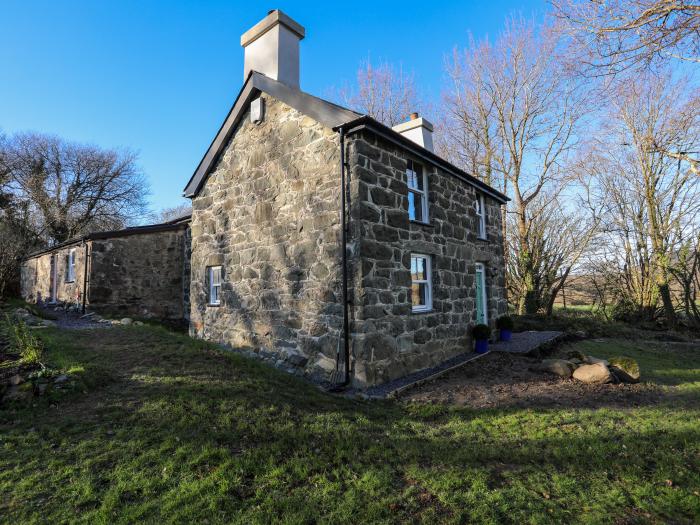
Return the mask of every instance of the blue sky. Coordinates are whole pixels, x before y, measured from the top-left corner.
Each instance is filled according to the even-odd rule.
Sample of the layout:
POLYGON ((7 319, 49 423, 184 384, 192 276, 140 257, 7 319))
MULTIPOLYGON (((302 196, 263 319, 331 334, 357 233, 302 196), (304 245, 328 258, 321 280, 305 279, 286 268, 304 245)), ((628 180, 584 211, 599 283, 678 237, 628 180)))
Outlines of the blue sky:
POLYGON ((307 29, 301 48, 301 88, 318 96, 326 96, 334 89, 353 82, 360 62, 368 57, 394 62, 413 72, 422 95, 438 100, 445 56, 456 46, 463 47, 470 32, 477 38, 498 33, 507 14, 515 12, 538 17, 548 8, 544 1, 436 2, 344 2, 278 1, 274 3, 226 1, 195 2, 135 1, 100 2, 3 0, 3 29, 0 33, 0 129, 6 133, 28 130, 54 133, 71 140, 93 143, 105 147, 129 148, 138 152, 140 166, 150 181, 152 206, 156 210, 182 203, 181 193, 243 84, 243 54, 239 36, 274 8, 280 8, 307 29))

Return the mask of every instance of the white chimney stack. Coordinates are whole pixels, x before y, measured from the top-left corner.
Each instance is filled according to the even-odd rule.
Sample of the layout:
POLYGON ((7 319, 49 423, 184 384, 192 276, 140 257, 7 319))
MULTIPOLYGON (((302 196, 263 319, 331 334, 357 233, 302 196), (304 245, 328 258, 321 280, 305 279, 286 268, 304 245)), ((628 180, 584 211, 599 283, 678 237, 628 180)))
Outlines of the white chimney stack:
POLYGON ((271 10, 266 17, 241 36, 241 44, 244 49, 244 80, 252 70, 256 71, 290 86, 299 88, 299 41, 305 37, 305 29, 291 18, 278 10, 271 10))
POLYGON ((418 113, 411 113, 409 121, 397 125, 391 128, 409 139, 434 153, 433 140, 433 124, 421 117, 419 117, 418 113))

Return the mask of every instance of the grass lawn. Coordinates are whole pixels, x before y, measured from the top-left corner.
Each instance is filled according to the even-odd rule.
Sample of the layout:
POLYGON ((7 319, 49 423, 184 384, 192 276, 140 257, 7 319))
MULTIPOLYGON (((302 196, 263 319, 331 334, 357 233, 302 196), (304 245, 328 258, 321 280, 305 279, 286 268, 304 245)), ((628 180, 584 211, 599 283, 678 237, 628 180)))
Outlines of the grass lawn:
POLYGON ((579 343, 593 355, 626 353, 640 360, 644 377, 670 386, 667 402, 627 409, 499 409, 477 410, 439 405, 414 405, 350 400, 327 395, 295 378, 158 327, 144 326, 87 331, 42 330, 50 364, 80 376, 80 387, 55 399, 39 398, 31 407, 9 406, 0 407, 0 521, 7 523, 85 522, 308 523, 697 523, 700 519, 700 367, 697 350, 612 341, 579 343))

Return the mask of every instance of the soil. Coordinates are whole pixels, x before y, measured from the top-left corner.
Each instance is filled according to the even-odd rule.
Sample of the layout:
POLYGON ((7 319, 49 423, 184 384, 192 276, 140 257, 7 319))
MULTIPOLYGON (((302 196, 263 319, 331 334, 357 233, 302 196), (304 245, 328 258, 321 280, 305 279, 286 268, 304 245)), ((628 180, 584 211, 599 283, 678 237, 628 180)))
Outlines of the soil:
POLYGON ((529 370, 541 359, 499 352, 490 354, 459 369, 449 373, 432 382, 412 388, 399 397, 403 400, 422 403, 443 403, 478 408, 568 408, 635 407, 657 403, 664 394, 663 387, 646 383, 590 385, 571 379, 564 379, 548 374, 529 370))

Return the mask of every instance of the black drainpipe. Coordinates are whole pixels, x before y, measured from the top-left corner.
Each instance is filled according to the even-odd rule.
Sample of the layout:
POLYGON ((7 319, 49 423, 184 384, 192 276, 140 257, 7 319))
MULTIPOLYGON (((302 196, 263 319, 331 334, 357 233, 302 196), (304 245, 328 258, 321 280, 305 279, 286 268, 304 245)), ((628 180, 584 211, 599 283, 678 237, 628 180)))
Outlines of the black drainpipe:
POLYGON ((344 345, 345 377, 343 382, 340 386, 346 386, 350 384, 350 347, 349 324, 348 299, 348 278, 347 255, 347 234, 348 222, 347 217, 346 174, 344 129, 341 125, 339 129, 340 155, 341 195, 341 222, 342 232, 341 236, 342 258, 342 290, 343 312, 343 333, 344 345))
POLYGON ((84 255, 84 275, 83 282, 82 305, 82 311, 83 316, 86 312, 86 302, 87 290, 88 268, 88 259, 89 255, 88 248, 88 244, 84 239, 83 243, 85 248, 84 255))

